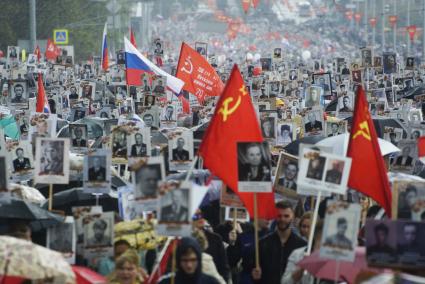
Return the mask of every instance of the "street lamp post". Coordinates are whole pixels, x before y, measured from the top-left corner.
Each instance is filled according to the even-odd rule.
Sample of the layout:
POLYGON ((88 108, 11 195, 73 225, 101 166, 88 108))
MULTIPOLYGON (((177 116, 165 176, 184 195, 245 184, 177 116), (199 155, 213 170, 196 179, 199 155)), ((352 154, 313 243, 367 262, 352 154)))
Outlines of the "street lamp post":
POLYGON ((29 21, 30 39, 29 52, 31 52, 31 53, 35 50, 36 46, 36 0, 29 0, 30 11, 29 16, 29 21))

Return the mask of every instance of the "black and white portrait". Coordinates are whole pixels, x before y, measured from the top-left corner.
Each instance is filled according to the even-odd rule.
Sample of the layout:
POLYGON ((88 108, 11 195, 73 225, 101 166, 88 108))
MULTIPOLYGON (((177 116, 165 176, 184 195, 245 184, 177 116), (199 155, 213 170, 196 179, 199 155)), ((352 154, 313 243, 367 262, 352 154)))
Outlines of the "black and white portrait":
POLYGON ((403 219, 417 221, 425 221, 425 183, 421 181, 415 181, 394 181, 392 186, 393 192, 393 204, 396 205, 393 209, 392 217, 398 219, 403 219))
POLYGON ((84 148, 88 147, 87 134, 87 125, 85 124, 69 124, 69 128, 71 135, 71 144, 72 148, 84 148))
POLYGON ((396 73, 397 69, 396 53, 384 53, 383 56, 383 70, 385 74, 389 74, 396 73))
POLYGON ((350 204, 337 201, 332 202, 328 202, 324 224, 323 232, 321 241, 320 256, 322 257, 339 260, 353 261, 355 254, 355 248, 357 244, 357 236, 359 227, 358 225, 360 220, 361 208, 360 204, 350 204))
POLYGON ((118 158, 127 159, 127 134, 124 130, 114 129, 112 132, 112 158, 118 158))
POLYGON ((31 149, 32 149, 28 141, 21 141, 17 146, 10 149, 10 153, 12 154, 12 160, 13 170, 14 172, 18 172, 27 171, 33 169, 33 165, 32 160, 33 155, 31 149))
POLYGON ((142 115, 142 119, 145 124, 145 127, 149 127, 152 130, 158 130, 159 124, 159 120, 158 109, 156 108, 151 108, 151 109, 144 111, 142 115))
POLYGON ((239 191, 251 192, 249 191, 267 192, 271 191, 271 156, 267 142, 240 142, 237 144, 238 160, 238 187, 239 191))
POLYGON ((345 121, 326 121, 326 137, 330 137, 337 136, 346 132, 347 132, 347 122, 345 121))
POLYGON ((164 53, 163 48, 163 42, 158 38, 156 39, 155 39, 153 44, 154 46, 154 55, 157 57, 162 57, 164 53))
MULTIPOLYGON (((133 173, 134 187, 134 196, 137 201, 141 200, 154 199, 158 198, 159 187, 158 189, 159 184, 165 177, 164 163, 162 157, 153 157, 149 158, 148 162, 142 166, 133 173)), ((155 210, 157 209, 151 208, 144 208, 143 212, 144 211, 155 210)))
POLYGON ((150 132, 150 128, 143 128, 143 129, 138 131, 138 132, 128 135, 127 143, 128 143, 127 147, 128 153, 127 152, 128 157, 146 157, 151 155, 151 149, 150 132))
POLYGON ((323 113, 322 110, 312 110, 307 112, 307 113, 304 117, 304 132, 306 136, 318 135, 322 133, 324 125, 323 117, 323 113))
POLYGON ((409 171, 413 168, 414 162, 417 157, 417 150, 416 141, 412 140, 400 140, 398 143, 398 148, 401 149, 401 153, 400 151, 396 157, 395 157, 393 162, 393 166, 395 169, 409 171))
POLYGON ((293 129, 294 127, 293 123, 287 122, 283 123, 278 123, 277 126, 277 131, 276 144, 279 145, 285 146, 293 141, 294 137, 293 135, 294 135, 293 129))
POLYGON ((298 158, 287 153, 280 153, 279 161, 276 172, 276 176, 274 186, 276 192, 283 194, 289 191, 296 192, 297 188, 298 163, 298 158))
POLYGON ((120 65, 125 65, 125 52, 123 50, 119 50, 121 51, 118 51, 116 56, 117 64, 120 65))
MULTIPOLYGON (((153 95, 158 96, 164 95, 165 94, 166 86, 166 82, 167 78, 164 76, 156 76, 155 80, 153 80, 152 87, 152 91, 153 95)), ((154 102, 150 104, 151 105, 155 104, 154 103, 154 102)), ((147 103, 146 105, 148 105, 147 103)), ((149 104, 149 101, 148 102, 149 104)))
POLYGON ((79 97, 83 99, 94 99, 95 92, 95 88, 96 84, 95 83, 83 82, 80 86, 80 95, 79 97))
POLYGON ((177 113, 174 105, 167 105, 167 106, 163 108, 161 116, 161 122, 176 121, 177 119, 177 113))
POLYGON ((298 73, 296 69, 291 69, 293 70, 290 70, 289 76, 289 80, 293 81, 298 79, 298 73))
POLYGON ((367 48, 363 48, 365 49, 361 49, 361 53, 362 65, 364 67, 368 67, 372 66, 372 53, 371 49, 367 48))
POLYGON ((397 261, 397 245, 396 241, 397 235, 397 231, 396 224, 390 220, 374 220, 370 219, 366 221, 365 229, 366 237, 366 256, 368 263, 378 265, 394 265, 397 261))
POLYGON ((282 59, 282 49, 280 48, 274 48, 273 51, 273 59, 276 61, 278 61, 282 59))
POLYGON ((96 151, 90 153, 84 156, 83 175, 84 179, 83 186, 85 192, 92 193, 107 193, 110 191, 111 177, 110 169, 111 165, 111 153, 109 149, 96 149, 96 151))
POLYGON ((185 223, 189 222, 190 218, 189 211, 189 188, 175 188, 164 194, 160 196, 159 205, 159 223, 185 223))
POLYGON ((201 55, 206 58, 207 58, 207 52, 208 44, 203 42, 195 42, 195 50, 201 55))
POLYGON ((351 114, 353 111, 353 107, 354 105, 352 93, 348 93, 338 98, 338 113, 341 114, 347 113, 351 114))
POLYGON ((320 86, 323 90, 323 95, 326 97, 331 96, 332 92, 331 75, 330 73, 323 73, 319 74, 313 74, 313 79, 314 85, 320 86))
POLYGON ((69 181, 69 139, 61 138, 37 138, 36 143, 36 160, 35 169, 36 173, 34 177, 35 183, 67 184, 69 181))
POLYGON ((13 82, 11 86, 10 94, 11 98, 11 101, 10 101, 12 105, 24 104, 24 105, 28 104, 27 86, 26 81, 22 81, 20 82, 13 82))
POLYGON ((63 253, 75 253, 75 245, 76 237, 74 224, 73 217, 67 217, 67 221, 71 218, 70 222, 65 222, 53 227, 49 228, 47 232, 47 247, 53 250, 63 253))
POLYGON ((324 97, 324 92, 322 87, 315 85, 314 85, 305 89, 305 101, 304 106, 308 108, 309 108, 320 105, 322 100, 324 100, 323 95, 324 97))
POLYGON ((415 58, 413 57, 408 57, 406 58, 406 62, 405 69, 408 70, 413 70, 415 66, 415 58))
POLYGON ((272 139, 276 138, 275 131, 275 125, 276 119, 275 117, 267 116, 269 117, 264 117, 260 119, 261 130, 262 132, 263 138, 268 139, 272 139))
POLYGON ((113 211, 100 214, 94 214, 86 215, 83 219, 84 239, 84 243, 86 248, 106 247, 112 247, 113 243, 113 235, 114 215, 113 211))
POLYGON ((174 169, 181 168, 187 168, 190 164, 193 159, 194 152, 193 145, 193 133, 190 131, 186 131, 179 134, 169 139, 168 147, 169 151, 169 156, 170 168, 174 169))
POLYGON ((84 118, 86 115, 86 108, 78 107, 80 108, 73 108, 72 111, 72 122, 75 122, 79 120, 84 118))

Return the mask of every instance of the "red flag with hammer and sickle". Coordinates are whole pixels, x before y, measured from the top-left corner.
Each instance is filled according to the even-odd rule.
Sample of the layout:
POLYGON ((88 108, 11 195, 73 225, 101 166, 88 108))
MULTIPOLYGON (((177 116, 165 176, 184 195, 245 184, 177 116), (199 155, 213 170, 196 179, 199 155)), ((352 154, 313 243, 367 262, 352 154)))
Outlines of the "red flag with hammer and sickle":
MULTIPOLYGON (((238 175, 237 142, 262 142, 263 139, 258 121, 251 99, 237 65, 234 65, 230 77, 222 94, 217 104, 214 115, 205 134, 199 150, 199 155, 203 157, 204 164, 214 175, 218 177, 239 196, 252 217, 254 215, 254 193, 238 192, 238 175)), ((269 193, 257 193, 258 207, 258 218, 272 219, 276 217, 276 209, 274 205, 274 195, 272 191, 269 193)))
POLYGON ((379 145, 375 128, 369 112, 365 93, 362 87, 358 87, 356 102, 352 123, 349 146, 348 147, 347 156, 352 158, 352 162, 348 186, 368 196, 377 202, 386 212, 388 216, 391 216, 391 208, 392 200, 391 191, 386 169, 379 145))
POLYGON ((176 77, 185 82, 183 89, 195 95, 201 104, 204 100, 205 96, 219 96, 223 90, 224 85, 219 76, 214 69, 203 56, 186 44, 182 43, 179 60, 176 73, 176 77))

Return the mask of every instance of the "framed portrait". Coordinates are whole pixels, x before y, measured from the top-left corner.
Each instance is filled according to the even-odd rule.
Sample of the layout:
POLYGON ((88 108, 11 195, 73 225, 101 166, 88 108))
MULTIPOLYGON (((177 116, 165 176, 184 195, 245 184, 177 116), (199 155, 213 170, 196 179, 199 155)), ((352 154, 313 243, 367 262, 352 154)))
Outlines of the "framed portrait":
POLYGON ((396 54, 394 53, 388 52, 384 52, 383 55, 383 70, 384 74, 392 74, 397 72, 397 67, 396 54))
POLYGON ((273 60, 276 61, 281 61, 283 59, 282 56, 282 48, 274 48, 273 51, 273 60))
POLYGON ((416 269, 425 267, 425 254, 422 241, 425 236, 425 231, 422 225, 423 223, 418 221, 404 220, 367 220, 366 225, 366 252, 368 264, 372 266, 381 266, 406 269, 416 269))
POLYGON ((111 185, 111 151, 108 149, 97 149, 93 152, 91 152, 84 156, 83 173, 83 187, 85 192, 90 193, 100 193, 104 194, 109 193, 111 185))
POLYGON ((382 67, 382 57, 378 56, 374 56, 373 59, 373 66, 376 67, 382 67))
MULTIPOLYGON (((165 95, 166 87, 167 86, 166 84, 167 78, 164 76, 156 76, 152 83, 152 91, 153 95, 159 97, 165 95)), ((153 104, 154 103, 150 104, 153 105, 153 104)))
POLYGON ((88 110, 84 107, 76 107, 71 110, 71 122, 75 122, 80 120, 84 118, 85 118, 87 111, 88 110))
POLYGON ((29 125, 29 137, 31 138, 31 142, 35 145, 35 137, 56 137, 57 117, 55 114, 43 113, 36 113, 34 112, 30 114, 29 120, 30 118, 29 125))
POLYGON ((238 162, 238 190, 241 192, 269 192, 272 190, 271 185, 271 155, 268 143, 266 142, 237 142, 238 162))
POLYGON ((72 214, 74 218, 75 227, 76 231, 77 239, 76 237, 77 249, 80 255, 81 250, 80 249, 84 242, 84 232, 82 220, 84 216, 91 214, 98 214, 102 212, 102 207, 100 206, 76 206, 71 208, 72 214))
POLYGON ((102 212, 104 213, 92 214, 88 214, 83 217, 82 220, 84 236, 84 256, 90 259, 95 256, 100 257, 107 257, 113 255, 114 229, 114 212, 102 212))
POLYGON ((322 87, 317 85, 312 85, 305 89, 305 99, 304 106, 307 108, 311 108, 316 106, 320 106, 324 101, 324 91, 322 87))
POLYGON ((345 261, 354 261, 355 255, 355 248, 357 245, 357 239, 361 214, 361 206, 358 204, 341 202, 339 201, 334 201, 332 202, 328 202, 325 218, 320 250, 320 257, 345 261))
POLYGON ((163 55, 163 41, 161 39, 157 38, 156 38, 153 43, 154 53, 155 56, 158 57, 162 57, 163 55))
POLYGON ((65 218, 65 222, 53 227, 49 228, 47 231, 47 237, 46 242, 49 249, 59 252, 63 255, 67 262, 71 264, 75 264, 76 256, 76 233, 74 219, 72 216, 68 216, 65 218))
POLYGON ((127 186, 123 186, 125 187, 120 187, 118 191, 118 199, 119 211, 120 215, 124 221, 130 221, 143 216, 144 215, 137 212, 136 203, 134 196, 133 189, 127 186))
POLYGON ((226 205, 225 210, 225 221, 233 221, 236 219, 237 223, 238 222, 244 223, 249 222, 250 218, 248 211, 244 208, 228 207, 226 205))
POLYGON ((87 124, 82 124, 73 123, 69 124, 69 130, 71 142, 71 148, 73 151, 77 151, 86 150, 88 146, 88 128, 87 124))
POLYGON ((195 42, 195 50, 201 55, 205 58, 207 58, 208 54, 207 52, 208 50, 208 44, 204 42, 195 42))
POLYGON ((396 223, 392 221, 387 219, 382 220, 378 220, 368 219, 365 226, 366 238, 366 255, 367 261, 369 265, 378 266, 385 266, 389 265, 391 266, 397 264, 397 228, 396 223))
POLYGON ((155 211, 157 208, 158 204, 157 204, 159 196, 159 183, 165 179, 165 171, 164 160, 162 156, 152 157, 148 158, 147 162, 138 168, 132 173, 133 177, 134 191, 134 198, 136 202, 136 206, 140 208, 139 212, 146 211, 155 211))
POLYGON ((304 135, 307 136, 322 135, 324 128, 323 110, 321 109, 315 109, 308 111, 304 117, 303 116, 304 135))
POLYGON ((169 164, 170 170, 176 171, 177 170, 188 170, 193 160, 194 153, 193 142, 193 131, 184 131, 170 137, 168 145, 169 153, 168 157, 169 159, 169 164))
POLYGON ((159 112, 157 107, 153 107, 149 109, 144 111, 141 117, 145 124, 145 127, 149 127, 152 130, 158 130, 159 126, 159 112))
POLYGON ((295 128, 295 124, 294 124, 290 122, 277 122, 276 127, 276 133, 277 135, 276 140, 276 144, 278 145, 285 146, 294 141, 295 139, 295 132, 296 134, 295 128))
POLYGON ((191 184, 186 182, 181 184, 180 186, 169 187, 169 190, 160 190, 159 200, 157 209, 158 215, 158 225, 156 227, 158 234, 168 236, 189 236, 191 232, 191 223, 190 225, 191 218, 190 214, 191 194, 190 195, 191 184))
POLYGON ((127 138, 127 156, 133 158, 140 158, 144 157, 151 156, 151 149, 150 128, 142 128, 135 132, 129 134, 127 138))
POLYGON ((272 98, 277 97, 280 92, 281 88, 281 82, 279 81, 270 81, 267 83, 268 91, 268 96, 272 98))
POLYGON ((111 117, 111 107, 107 106, 105 106, 96 111, 96 117, 98 117, 104 119, 110 119, 111 117))
POLYGON ((69 139, 63 138, 46 138, 38 137, 36 141, 35 170, 34 183, 55 184, 68 184, 69 180, 69 139))
POLYGON ((361 54, 362 66, 364 67, 368 67, 372 66, 372 50, 369 48, 364 48, 362 49, 361 50, 361 54))
POLYGON ((7 51, 7 64, 9 67, 10 68, 15 67, 19 65, 20 47, 18 46, 8 46, 7 51))
POLYGON ((325 136, 328 137, 338 136, 339 135, 347 132, 347 121, 343 120, 338 120, 340 121, 326 121, 326 125, 325 130, 326 128, 325 134, 326 132, 325 136))
POLYGON ((310 148, 306 147, 301 150, 299 161, 299 171, 297 180, 297 184, 305 188, 313 188, 311 189, 326 191, 339 194, 345 194, 351 166, 351 158, 339 156, 321 151, 318 149, 310 148))
POLYGON ((416 142, 417 141, 404 139, 399 141, 397 147, 402 150, 398 154, 394 159, 392 164, 392 168, 400 171, 407 172, 412 172, 414 163, 417 158, 417 147, 416 142))
POLYGON ((351 116, 353 112, 354 106, 354 94, 351 92, 349 92, 343 95, 338 98, 338 107, 337 109, 338 115, 347 116, 351 116))
POLYGON ((97 83, 93 82, 84 81, 80 83, 80 89, 79 87, 80 93, 79 98, 83 99, 87 99, 94 100, 95 98, 96 84, 97 83))
POLYGON ((297 189, 297 178, 299 169, 298 166, 298 157, 291 155, 288 153, 283 152, 280 153, 274 183, 274 188, 276 192, 282 195, 287 196, 294 198, 295 196, 298 200, 296 193, 297 189))
POLYGON ((413 70, 415 67, 415 58, 413 57, 406 57, 405 69, 408 70, 413 70))
POLYGON ((272 58, 260 58, 260 62, 262 69, 263 73, 265 71, 272 71, 272 58))
POLYGON ((383 139, 387 141, 392 143, 393 145, 397 146, 398 142, 403 139, 403 128, 398 128, 394 127, 384 126, 383 137, 383 139))
POLYGON ((32 179, 34 166, 33 161, 33 154, 31 145, 29 140, 22 140, 16 144, 12 144, 10 148, 8 148, 10 157, 9 161, 11 162, 12 176, 13 180, 17 180, 18 181, 28 179, 32 179))
POLYGON ((161 124, 163 124, 169 122, 173 122, 177 121, 177 111, 175 106, 170 104, 169 104, 162 109, 161 116, 161 124))
POLYGON ((425 182, 417 180, 418 181, 412 180, 395 180, 392 184, 392 195, 393 199, 392 208, 392 219, 403 219, 417 221, 425 221, 425 182))
POLYGON ((262 131, 263 138, 274 141, 276 137, 275 128, 276 130, 276 122, 277 118, 272 116, 267 116, 265 115, 260 118, 261 133, 262 131))
POLYGON ((359 84, 363 83, 362 82, 362 70, 352 70, 351 73, 351 78, 352 82, 359 84))
POLYGON ((28 107, 28 88, 27 81, 25 80, 23 81, 13 81, 10 88, 10 105, 19 108, 23 108, 27 109, 28 107))
POLYGON ((314 74, 313 75, 313 84, 319 86, 323 89, 323 95, 326 97, 328 97, 332 95, 331 73, 316 73, 314 74))
POLYGON ((118 126, 117 126, 112 129, 112 138, 111 136, 112 141, 111 145, 112 155, 112 162, 115 163, 119 164, 123 163, 127 163, 128 156, 127 155, 128 150, 127 149, 128 141, 127 143, 128 136, 127 131, 126 131, 118 126))
POLYGON ((121 50, 116 53, 116 61, 118 65, 125 65, 125 52, 122 50, 121 50))

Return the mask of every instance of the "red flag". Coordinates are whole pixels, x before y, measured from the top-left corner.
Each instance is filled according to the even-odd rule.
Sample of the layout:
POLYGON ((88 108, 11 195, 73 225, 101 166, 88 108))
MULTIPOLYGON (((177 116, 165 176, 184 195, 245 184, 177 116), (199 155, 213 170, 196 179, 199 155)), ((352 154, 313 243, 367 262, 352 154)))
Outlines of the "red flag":
POLYGON ((390 187, 385 165, 378 142, 376 131, 368 109, 368 105, 363 87, 358 87, 356 102, 352 123, 350 138, 348 149, 347 156, 352 158, 352 163, 348 186, 368 196, 377 202, 380 206, 384 208, 388 216, 391 217, 391 210, 392 200, 390 187))
POLYGON ((249 9, 251 4, 251 0, 242 0, 242 7, 245 13, 247 13, 249 9))
POLYGON ((132 29, 130 26, 130 42, 137 48, 136 40, 132 29))
POLYGON ((417 138, 418 150, 418 155, 419 159, 421 162, 425 163, 425 136, 424 136, 417 138))
POLYGON ((258 5, 260 1, 261 0, 252 0, 252 4, 255 9, 258 5))
POLYGON ((53 43, 51 39, 48 39, 47 41, 47 45, 46 49, 45 56, 47 60, 56 60, 57 56, 58 56, 57 52, 57 48, 55 44, 53 43))
POLYGON ((46 96, 41 73, 39 73, 38 76, 38 90, 36 106, 36 112, 43 113, 50 113, 50 110, 48 102, 46 96))
POLYGON ((190 113, 190 104, 188 100, 183 96, 183 94, 179 95, 178 97, 182 104, 183 109, 183 113, 188 114, 190 113))
POLYGON ((223 90, 224 85, 216 71, 208 62, 205 58, 185 43, 182 43, 179 60, 176 73, 176 77, 185 82, 183 89, 195 95, 201 103, 204 101, 205 96, 219 96, 223 90))
MULTIPOLYGON (((256 114, 252 104, 250 96, 244 84, 244 81, 236 64, 232 71, 227 84, 218 102, 215 112, 201 144, 199 151, 199 155, 203 157, 205 166, 210 169, 212 173, 218 177, 238 195, 251 215, 254 216, 254 193, 238 193, 238 175, 237 142, 262 142, 263 139, 256 114)), ((258 207, 258 218, 274 219, 276 215, 276 209, 274 205, 274 195, 272 191, 269 193, 257 193, 258 207)))
POLYGON ((179 240, 175 239, 170 242, 166 246, 163 250, 163 255, 159 257, 160 261, 156 267, 155 266, 149 278, 146 282, 148 284, 154 284, 158 283, 159 278, 165 273, 167 269, 167 265, 172 255, 174 247, 178 245, 178 241, 179 240))
POLYGON ((38 44, 34 52, 35 56, 36 55, 38 63, 39 61, 40 63, 41 56, 41 52, 39 47, 38 44))

